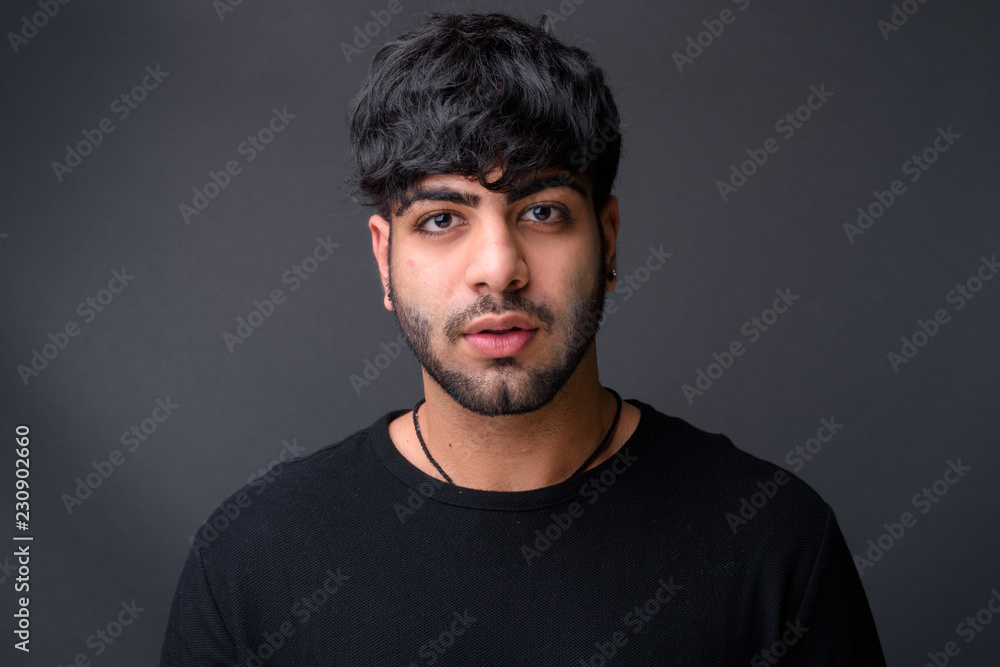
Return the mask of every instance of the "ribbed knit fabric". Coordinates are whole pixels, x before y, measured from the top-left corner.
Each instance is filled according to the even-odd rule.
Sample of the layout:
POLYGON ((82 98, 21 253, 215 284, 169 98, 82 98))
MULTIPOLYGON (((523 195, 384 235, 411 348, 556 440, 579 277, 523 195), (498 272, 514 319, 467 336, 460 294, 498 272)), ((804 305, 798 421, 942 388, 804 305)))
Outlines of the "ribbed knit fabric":
POLYGON ((393 411, 342 441, 286 465, 274 481, 249 485, 226 500, 199 531, 178 583, 162 651, 161 666, 255 665, 538 666, 596 667, 618 665, 885 665, 874 621, 849 550, 830 507, 804 481, 736 448, 725 436, 707 433, 633 398, 642 415, 635 432, 619 452, 596 467, 553 486, 521 492, 483 491, 447 485, 417 469, 393 446, 387 424, 405 410, 393 411))

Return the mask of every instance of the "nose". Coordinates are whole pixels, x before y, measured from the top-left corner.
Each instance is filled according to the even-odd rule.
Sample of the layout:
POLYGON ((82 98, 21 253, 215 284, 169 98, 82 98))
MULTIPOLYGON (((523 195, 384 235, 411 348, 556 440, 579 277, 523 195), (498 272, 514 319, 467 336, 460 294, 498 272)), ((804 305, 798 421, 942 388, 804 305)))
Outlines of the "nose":
POLYGON ((498 294, 521 289, 527 285, 529 278, 529 269, 525 258, 523 245, 524 239, 518 230, 515 222, 508 222, 502 215, 489 215, 480 219, 476 229, 470 235, 469 261, 466 273, 466 280, 469 288, 478 293, 488 290, 498 294))

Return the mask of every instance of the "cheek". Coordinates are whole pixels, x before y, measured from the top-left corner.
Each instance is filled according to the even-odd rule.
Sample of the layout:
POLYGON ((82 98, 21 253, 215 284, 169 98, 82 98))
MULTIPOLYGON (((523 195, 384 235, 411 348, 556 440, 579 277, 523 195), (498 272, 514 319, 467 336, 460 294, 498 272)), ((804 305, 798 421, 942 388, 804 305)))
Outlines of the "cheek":
POLYGON ((419 305, 424 301, 427 294, 431 293, 434 288, 434 273, 424 268, 428 265, 421 263, 420 259, 411 256, 404 259, 401 252, 399 258, 395 254, 392 259, 392 269, 393 281, 397 290, 401 292, 415 305, 419 305))
POLYGON ((557 254, 553 253, 537 256, 530 265, 530 282, 535 289, 529 289, 529 293, 537 294, 539 299, 558 309, 562 309, 588 295, 592 292, 596 269, 590 256, 592 250, 580 248, 564 248, 557 254), (556 256, 567 258, 562 261, 556 261, 556 256))
POLYGON ((572 275, 573 287, 574 293, 578 296, 585 296, 590 294, 597 279, 596 277, 600 270, 597 258, 591 258, 575 267, 572 275))
POLYGON ((448 283, 439 272, 433 270, 425 270, 419 262, 411 259, 407 261, 405 266, 398 267, 394 274, 395 288, 414 315, 426 320, 425 325, 432 329, 439 330, 445 320, 453 310, 449 310, 448 302, 451 298, 448 283))

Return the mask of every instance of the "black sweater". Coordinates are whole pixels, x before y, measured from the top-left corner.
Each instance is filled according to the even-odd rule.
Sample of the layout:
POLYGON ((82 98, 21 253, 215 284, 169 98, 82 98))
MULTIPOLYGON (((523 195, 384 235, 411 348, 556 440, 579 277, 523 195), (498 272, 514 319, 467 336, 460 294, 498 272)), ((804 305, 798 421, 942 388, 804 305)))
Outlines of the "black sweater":
POLYGON ((176 589, 160 665, 396 665, 511 665, 589 667, 608 665, 885 665, 875 626, 858 574, 832 510, 803 480, 737 448, 724 436, 707 433, 635 399, 642 417, 632 437, 616 454, 598 466, 551 487, 517 492, 473 490, 440 482, 414 467, 393 445, 386 425, 404 411, 396 410, 340 442, 283 466, 278 476, 257 480, 229 498, 199 530, 176 589))

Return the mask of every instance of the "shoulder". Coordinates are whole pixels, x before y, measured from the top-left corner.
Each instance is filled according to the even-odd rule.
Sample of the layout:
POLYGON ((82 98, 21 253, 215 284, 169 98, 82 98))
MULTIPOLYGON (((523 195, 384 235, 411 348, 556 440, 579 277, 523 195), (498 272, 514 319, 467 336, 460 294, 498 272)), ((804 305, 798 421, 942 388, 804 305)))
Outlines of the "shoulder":
POLYGON ((285 545, 306 535, 318 525, 326 525, 331 513, 343 510, 358 495, 357 488, 362 480, 371 478, 372 457, 366 455, 366 442, 377 423, 357 431, 338 442, 326 446, 304 457, 282 462, 253 476, 249 482, 229 495, 208 517, 191 538, 192 546, 201 551, 206 562, 236 559, 248 544, 255 544, 255 551, 268 544, 285 545))
POLYGON ((810 542, 818 548, 833 517, 832 509, 809 484, 790 471, 746 451, 725 435, 706 431, 678 417, 670 416, 650 408, 655 418, 656 429, 646 450, 657 472, 669 480, 671 499, 685 509, 685 513, 713 528, 721 528, 735 540, 795 542, 810 542))

